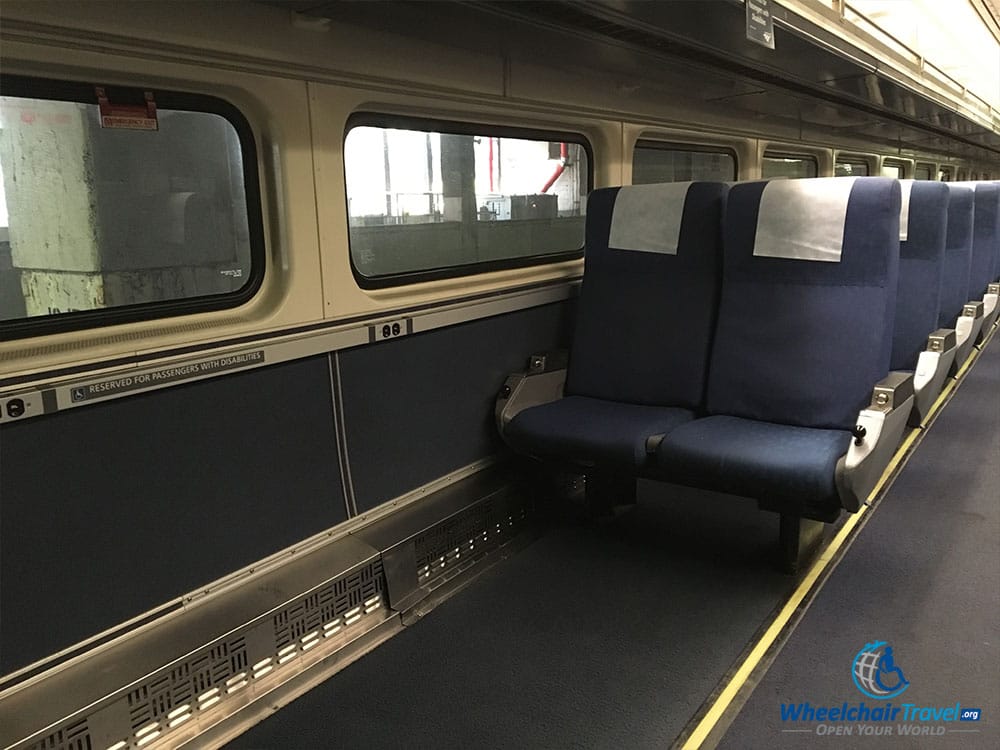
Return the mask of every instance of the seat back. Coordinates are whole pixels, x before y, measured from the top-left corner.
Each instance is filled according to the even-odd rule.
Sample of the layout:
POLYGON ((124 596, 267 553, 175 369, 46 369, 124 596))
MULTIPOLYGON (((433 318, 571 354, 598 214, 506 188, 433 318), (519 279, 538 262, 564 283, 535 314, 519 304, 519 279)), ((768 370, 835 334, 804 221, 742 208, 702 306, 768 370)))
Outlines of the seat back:
POLYGON ((890 369, 895 370, 914 370, 929 334, 937 329, 944 258, 949 191, 945 183, 925 181, 901 180, 903 204, 901 212, 899 277, 890 369))
POLYGON ((950 183, 946 183, 950 194, 946 238, 945 262, 942 280, 938 325, 947 328, 954 328, 957 319, 961 314, 964 306, 969 300, 968 294, 971 265, 974 209, 974 189, 969 186, 950 183))
POLYGON ((851 429, 860 410, 868 403, 873 385, 888 373, 899 259, 900 185, 894 178, 824 178, 739 184, 729 191, 724 228, 724 271, 718 324, 712 352, 706 406, 710 413, 805 427, 851 429))
POLYGON ((565 390, 566 394, 639 404, 697 408, 702 404, 708 355, 717 305, 721 255, 721 214, 727 187, 722 183, 696 182, 607 188, 594 191, 588 199, 585 266, 565 390))
POLYGON ((968 300, 976 300, 982 298, 987 286, 996 279, 997 270, 996 266, 998 253, 1000 253, 1000 183, 980 183, 975 186, 973 235, 968 300))

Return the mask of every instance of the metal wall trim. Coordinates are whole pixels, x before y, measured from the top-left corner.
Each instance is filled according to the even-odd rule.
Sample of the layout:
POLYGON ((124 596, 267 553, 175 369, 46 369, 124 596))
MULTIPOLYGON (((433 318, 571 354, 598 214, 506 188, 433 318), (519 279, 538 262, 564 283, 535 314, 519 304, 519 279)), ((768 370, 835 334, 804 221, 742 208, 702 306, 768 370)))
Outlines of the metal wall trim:
MULTIPOLYGON (((199 356, 182 356, 166 357, 109 368, 97 364, 102 376, 51 379, 41 376, 32 385, 0 389, 0 425, 158 389, 370 344, 370 330, 388 319, 381 317, 377 319, 315 331, 282 335, 263 341, 248 342, 237 346, 209 347, 199 352, 199 356)), ((568 284, 537 289, 517 294, 410 315, 404 335, 422 332, 541 306, 567 300, 576 294, 577 284, 568 284)))

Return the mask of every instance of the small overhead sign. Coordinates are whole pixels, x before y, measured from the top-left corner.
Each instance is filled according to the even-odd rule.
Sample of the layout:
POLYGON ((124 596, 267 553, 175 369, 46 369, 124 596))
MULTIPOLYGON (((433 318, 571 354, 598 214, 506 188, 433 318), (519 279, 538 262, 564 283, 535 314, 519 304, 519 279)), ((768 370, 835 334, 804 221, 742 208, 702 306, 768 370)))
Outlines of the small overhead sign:
POLYGON ((746 35, 748 39, 770 49, 774 50, 774 27, 771 9, 771 0, 745 0, 746 12, 746 35))

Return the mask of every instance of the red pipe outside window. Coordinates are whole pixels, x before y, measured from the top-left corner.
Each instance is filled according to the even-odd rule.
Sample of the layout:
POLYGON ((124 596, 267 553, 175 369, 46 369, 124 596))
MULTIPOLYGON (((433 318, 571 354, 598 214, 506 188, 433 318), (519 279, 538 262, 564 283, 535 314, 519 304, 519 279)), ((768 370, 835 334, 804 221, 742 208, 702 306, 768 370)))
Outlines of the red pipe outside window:
POLYGON ((563 173, 567 165, 568 157, 568 148, 566 143, 562 142, 560 145, 560 162, 555 171, 541 190, 543 194, 547 192, 563 173))

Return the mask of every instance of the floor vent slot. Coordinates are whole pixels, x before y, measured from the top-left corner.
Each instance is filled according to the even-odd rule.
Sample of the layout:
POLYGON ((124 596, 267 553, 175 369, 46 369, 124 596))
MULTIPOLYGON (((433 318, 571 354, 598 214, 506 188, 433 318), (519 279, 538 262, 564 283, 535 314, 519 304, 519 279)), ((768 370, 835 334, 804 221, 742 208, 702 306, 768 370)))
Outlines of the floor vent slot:
POLYGON ((76 713, 65 725, 38 740, 13 746, 20 750, 131 750, 170 747, 195 737, 201 725, 223 719, 248 701, 247 694, 259 695, 280 685, 298 671, 285 666, 307 667, 388 617, 382 561, 376 558, 316 588, 279 610, 256 618, 180 662, 172 662, 143 682, 108 696, 83 717, 76 713), (94 745, 92 736, 114 739, 94 745), (101 727, 94 735, 89 726, 95 722, 101 727), (358 625, 363 620, 371 624, 358 625))
POLYGON ((416 537, 414 543, 418 583, 422 586, 433 586, 446 580, 504 544, 518 533, 529 515, 527 506, 509 503, 509 498, 490 498, 459 513, 416 537))
POLYGON ((27 746, 27 750, 92 750, 91 738, 86 720, 80 720, 64 728, 58 730, 50 734, 43 739, 27 746))

